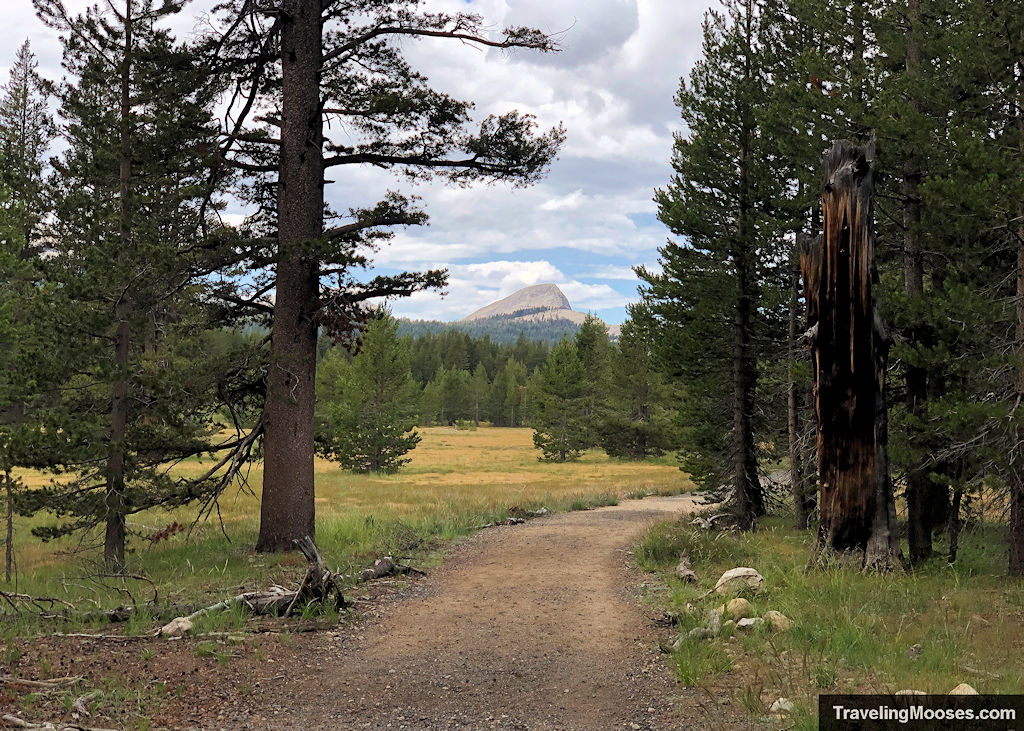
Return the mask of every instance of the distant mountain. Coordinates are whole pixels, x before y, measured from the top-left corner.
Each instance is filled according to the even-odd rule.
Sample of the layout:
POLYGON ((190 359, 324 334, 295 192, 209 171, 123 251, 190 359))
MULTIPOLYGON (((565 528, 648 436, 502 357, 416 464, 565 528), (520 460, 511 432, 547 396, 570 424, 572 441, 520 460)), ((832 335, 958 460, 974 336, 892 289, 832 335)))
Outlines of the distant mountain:
MULTIPOLYGON (((493 341, 501 343, 514 342, 521 334, 528 339, 549 342, 556 342, 566 335, 573 336, 586 318, 586 314, 572 310, 568 299, 555 284, 541 284, 524 288, 507 297, 492 303, 453 323, 446 323, 435 321, 402 321, 399 325, 399 334, 414 336, 439 332, 451 328, 461 330, 475 337, 489 335, 493 341)), ((609 326, 609 333, 612 338, 618 338, 620 326, 609 326)))

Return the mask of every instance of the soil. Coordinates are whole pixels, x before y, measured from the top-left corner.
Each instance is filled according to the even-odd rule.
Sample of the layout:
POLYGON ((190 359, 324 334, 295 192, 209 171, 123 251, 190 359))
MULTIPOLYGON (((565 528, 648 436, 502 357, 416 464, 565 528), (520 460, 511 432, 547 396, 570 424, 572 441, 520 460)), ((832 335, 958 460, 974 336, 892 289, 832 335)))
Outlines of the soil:
MULTIPOLYGON (((202 644, 197 640, 46 638, 26 645, 15 669, 21 677, 86 676, 74 693, 107 688, 82 725, 136 727, 147 717, 154 727, 218 729, 674 729, 744 727, 744 721, 727 716, 741 711, 700 690, 679 687, 659 647, 672 633, 641 595, 652 589, 631 563, 631 545, 653 521, 669 519, 696 506, 691 496, 645 498, 601 509, 547 516, 518 525, 487 528, 452 549, 442 565, 424 579, 377 583, 357 604, 356 615, 340 626, 308 632, 266 633, 202 644)), ((32 721, 70 719, 69 696, 41 699, 19 715, 32 721)), ((10 691, 0 698, 0 715, 18 707, 10 691)))

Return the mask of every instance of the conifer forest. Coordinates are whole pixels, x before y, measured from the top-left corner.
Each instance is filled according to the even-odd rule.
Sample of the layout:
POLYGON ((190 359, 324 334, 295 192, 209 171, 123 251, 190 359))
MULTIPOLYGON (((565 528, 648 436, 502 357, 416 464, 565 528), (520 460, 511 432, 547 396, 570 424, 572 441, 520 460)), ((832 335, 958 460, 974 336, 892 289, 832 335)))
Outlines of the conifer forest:
MULTIPOLYGON (((88 603, 67 573, 87 573, 104 587, 89 614, 136 609, 151 584, 153 632, 221 610, 165 572, 165 562, 231 576, 204 590, 260 614, 297 615, 316 602, 344 612, 353 586, 389 575, 416 581, 412 564, 471 531, 650 494, 699 493, 704 501, 674 516, 688 539, 633 535, 638 565, 687 585, 683 562, 722 561, 727 549, 700 536, 719 531, 738 548, 732 565, 755 566, 774 531, 786 531, 803 567, 912 587, 984 561, 993 592, 1016 591, 1024 568, 1024 12, 1016 0, 712 0, 677 67, 642 70, 675 83, 672 141, 662 149, 668 173, 643 202, 660 238, 656 254, 628 261, 629 294, 621 326, 590 314, 568 322, 544 305, 459 323, 409 309, 442 294, 459 303, 466 275, 429 252, 430 191, 492 190, 511 199, 565 173, 577 139, 571 123, 543 123, 534 109, 477 105, 472 82, 454 92, 419 68, 423 48, 470 47, 478 58, 573 59, 573 19, 545 28, 556 9, 521 27, 487 17, 500 3, 381 0, 14 0, 59 42, 60 70, 44 73, 33 37, 4 53, 0 95, 0 542, 5 548, 0 617, 35 617, 17 637, 47 636, 88 603), (456 482, 467 495, 514 445, 520 460, 490 503, 458 497, 392 513, 418 490, 456 482), (390 174, 369 205, 339 203, 332 185, 390 174), (526 486, 584 483, 545 501, 526 486), (252 590, 263 580, 300 587, 274 596, 252 590), (419 242, 423 254, 396 258, 389 247, 419 242), (287 574, 287 555, 300 550, 304 576, 287 574), (463 455, 458 445, 491 441, 513 440, 463 455)), ((0 710, 32 717, 58 705, 16 706, 14 651, 0 650, 0 710)), ((727 669, 686 671, 719 656, 710 643, 678 662, 677 683, 710 683, 727 669)), ((487 230, 473 229, 467 248, 514 260, 487 230)), ((795 636, 824 668, 833 640, 800 635, 795 636)), ((844 657, 812 691, 843 687, 844 657)), ((551 555, 585 574, 590 559, 551 555)), ((519 225, 482 209, 496 231, 519 225)), ((575 209, 573 199, 546 207, 551 216, 575 209)), ((671 658, 698 647, 679 640, 671 658)))

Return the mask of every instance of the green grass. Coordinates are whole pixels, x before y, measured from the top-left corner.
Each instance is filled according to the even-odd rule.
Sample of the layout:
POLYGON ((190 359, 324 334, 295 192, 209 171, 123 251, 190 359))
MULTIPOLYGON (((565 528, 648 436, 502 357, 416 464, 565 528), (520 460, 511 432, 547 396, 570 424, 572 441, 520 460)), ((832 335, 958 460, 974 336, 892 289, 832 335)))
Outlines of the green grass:
POLYGON ((747 534, 700 531, 682 522, 655 525, 634 549, 638 565, 660 574, 669 587, 665 608, 678 617, 680 633, 702 624, 708 609, 723 603, 716 594, 703 598, 724 571, 737 566, 755 567, 765 578, 765 592, 750 598, 756 615, 774 608, 794 621, 794 629, 783 634, 765 631, 701 641, 684 641, 672 661, 685 684, 723 689, 738 688, 737 701, 757 716, 780 695, 797 704, 791 720, 795 728, 814 728, 818 693, 890 693, 904 688, 944 694, 963 681, 984 693, 1019 693, 1024 686, 1024 634, 1018 630, 1024 618, 1024 584, 1005 577, 1004 527, 983 525, 962 536, 960 557, 953 567, 939 558, 912 572, 869 574, 835 565, 807 569, 814 535, 795 531, 775 517, 764 521, 757 531, 747 534), (684 550, 699 578, 697 585, 680 582, 671 573, 684 550), (910 646, 921 644, 919 656, 908 656, 910 646))

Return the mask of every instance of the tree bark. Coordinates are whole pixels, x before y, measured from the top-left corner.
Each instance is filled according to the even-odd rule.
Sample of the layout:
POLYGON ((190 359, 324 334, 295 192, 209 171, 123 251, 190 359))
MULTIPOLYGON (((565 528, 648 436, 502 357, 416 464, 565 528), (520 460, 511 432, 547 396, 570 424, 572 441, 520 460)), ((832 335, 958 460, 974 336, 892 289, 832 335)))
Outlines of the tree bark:
MULTIPOLYGON (((757 282, 753 269, 754 247, 754 232, 751 224, 750 181, 749 165, 751 137, 756 124, 749 109, 745 109, 740 130, 738 224, 736 240, 731 257, 736 274, 737 300, 734 319, 733 378, 733 471, 734 495, 738 524, 743 529, 749 529, 757 518, 765 514, 763 489, 759 481, 753 426, 753 416, 756 400, 757 368, 752 343, 753 313, 757 282)), ((753 10, 748 0, 744 17, 746 25, 745 33, 748 47, 753 48, 752 34, 753 10)), ((753 73, 749 65, 752 52, 745 54, 744 76, 749 79, 753 73)))
MULTIPOLYGON (((115 305, 116 326, 113 357, 114 379, 112 386, 111 421, 106 469, 104 562, 108 570, 115 572, 123 571, 125 566, 126 508, 126 482, 125 475, 130 385, 128 379, 131 337, 131 315, 130 294, 125 290, 115 305)), ((124 20, 124 52, 120 73, 120 111, 119 212, 119 235, 122 248, 126 252, 131 249, 131 208, 129 199, 132 170, 131 78, 133 58, 133 1, 126 0, 124 20)))
MULTIPOLYGON (((798 355, 798 316, 800 277, 799 267, 795 267, 792 276, 789 309, 788 334, 787 348, 789 364, 787 388, 787 418, 790 467, 790 483, 794 506, 795 524, 798 530, 805 530, 808 526, 810 508, 806 488, 802 456, 800 450, 800 411, 801 407, 800 388, 794 375, 793 370, 798 355)), ((797 233, 798 250, 803 248, 803 240, 808 235, 797 233)))
POLYGON ((275 303, 265 411, 265 463, 258 551, 274 552, 294 550, 293 540, 315 536, 314 465, 314 414, 319 261, 309 246, 323 234, 323 138, 320 95, 322 48, 321 3, 317 0, 289 0, 283 4, 281 36, 282 90, 281 149, 278 188, 278 254, 275 303))
POLYGON ((5 550, 5 581, 9 583, 12 581, 14 565, 14 548, 13 544, 14 536, 14 493, 12 477, 9 470, 5 470, 3 475, 6 497, 6 527, 5 550))
POLYGON ((884 385, 887 338, 875 313, 873 296, 874 260, 872 146, 862 147, 838 141, 824 155, 823 233, 819 240, 804 239, 801 260, 809 321, 814 334, 813 359, 820 495, 819 550, 862 552, 866 566, 886 567, 899 554, 887 456, 887 427, 884 385))
MULTIPOLYGON (((1008 573, 1012 576, 1024 576, 1024 467, 1021 463, 1020 449, 1024 442, 1024 426, 1021 422, 1021 411, 1024 404, 1024 201, 1018 201, 1016 234, 1017 244, 1015 322, 1015 334, 1014 353, 1015 359, 1014 400, 1015 406, 1012 423, 1013 454, 1017 457, 1010 462, 1009 487, 1010 510, 1008 532, 1008 573)), ((1017 88, 1016 119, 1019 159, 1024 160, 1024 57, 1017 60, 1017 88)), ((1019 40, 1024 48, 1024 33, 1019 40)))
MULTIPOLYGON (((909 553, 910 563, 918 563, 932 556, 932 535, 936 527, 944 523, 949 489, 932 481, 923 456, 907 471, 906 484, 909 553)), ((920 158, 912 140, 905 151, 902 180, 904 239, 904 284, 909 304, 913 309, 924 296, 924 264, 919 232, 922 218, 920 184, 922 175, 920 158)), ((910 429, 920 432, 919 425, 925 411, 928 398, 928 372, 926 366, 909 361, 906 366, 906 406, 911 424, 910 429)), ((909 0, 907 6, 909 26, 905 50, 905 71, 913 89, 920 78, 921 54, 917 33, 920 26, 920 0, 909 0)), ((908 338, 911 346, 924 347, 925 335, 917 313, 912 313, 908 338)), ((907 99, 908 108, 915 114, 921 110, 918 100, 912 92, 907 99)), ((909 444, 918 443, 917 453, 925 451, 920 444, 922 436, 907 434, 909 444)))

